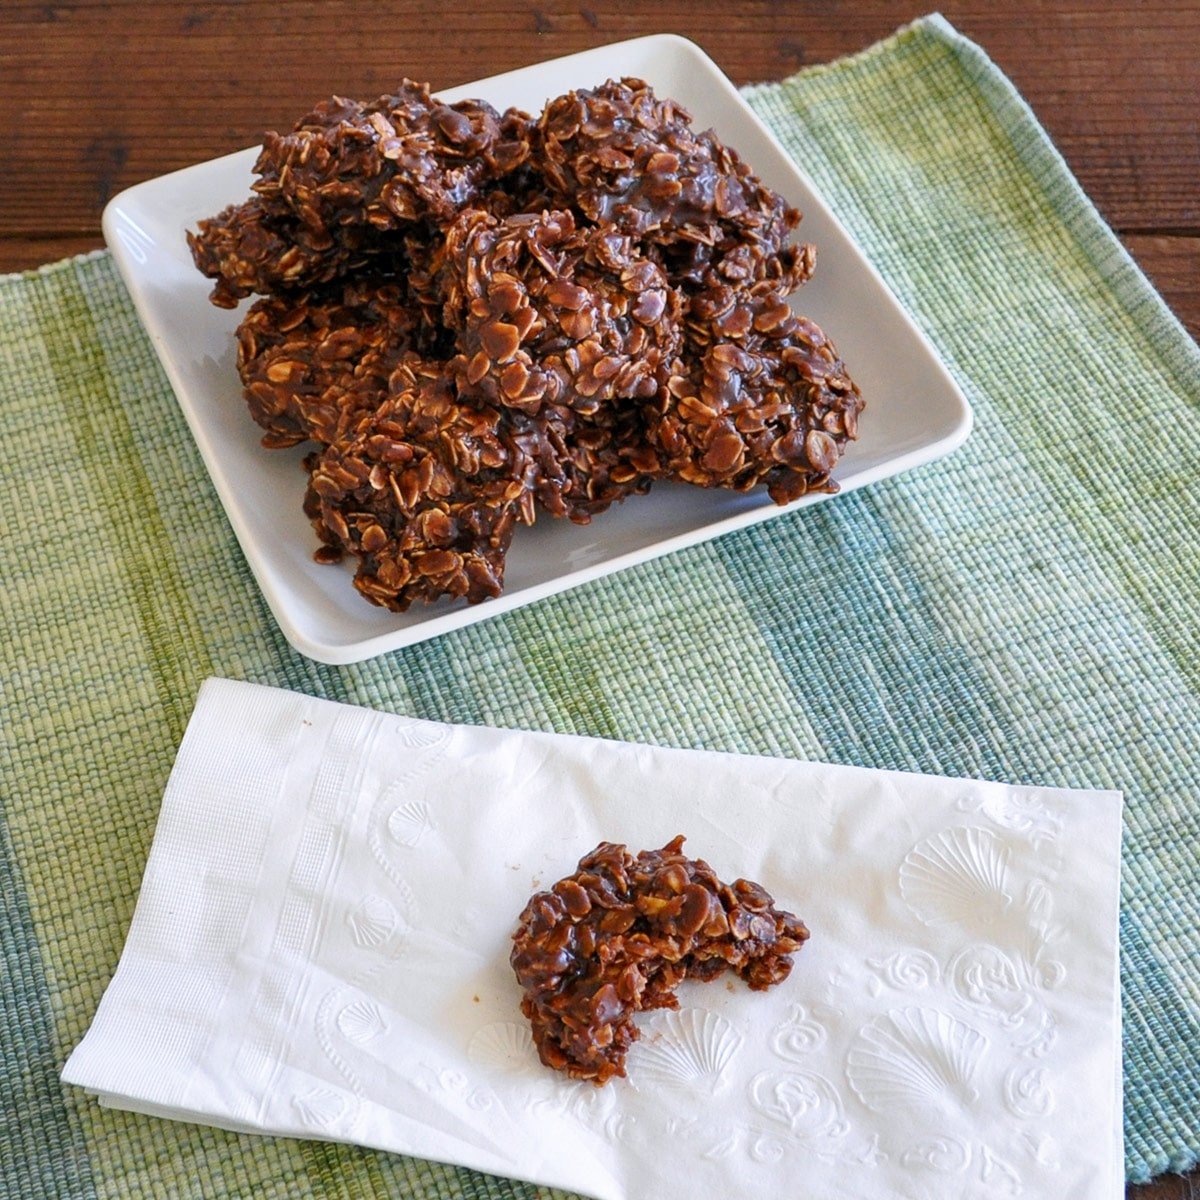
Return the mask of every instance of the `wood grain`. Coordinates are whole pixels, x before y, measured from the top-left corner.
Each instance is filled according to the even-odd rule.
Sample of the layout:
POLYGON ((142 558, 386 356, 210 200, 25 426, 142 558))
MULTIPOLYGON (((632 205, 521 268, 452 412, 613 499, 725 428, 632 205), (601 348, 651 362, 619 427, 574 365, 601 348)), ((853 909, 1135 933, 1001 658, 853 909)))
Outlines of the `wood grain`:
POLYGON ((104 243, 98 233, 73 236, 50 236, 43 238, 0 238, 0 274, 25 271, 66 257, 84 253, 103 247, 104 243))
MULTIPOLYGON (((233 0, 161 0, 153 5, 95 0, 0 6, 0 107, 11 116, 0 187, 0 251, 7 266, 50 260, 63 239, 97 235, 102 206, 117 191, 140 180, 255 143, 263 128, 285 126, 316 97, 334 92, 366 96, 387 90, 404 71, 444 86, 614 40, 657 31, 678 31, 702 44, 736 82, 783 77, 799 68, 861 49, 928 8, 928 0, 775 2, 768 0, 662 0, 656 6, 500 0, 487 7, 455 9, 427 0, 372 5, 304 0, 244 4, 233 0)), ((999 7, 989 0, 945 0, 941 9, 965 33, 981 43, 1021 90, 1106 218, 1123 236, 1155 238, 1146 267, 1170 280, 1167 297, 1194 335, 1200 333, 1195 308, 1195 254, 1178 252, 1182 268, 1170 267, 1157 238, 1200 236, 1200 132, 1193 101, 1200 92, 1200 5, 1149 0, 1135 6, 1108 0, 1075 7, 1047 0, 1017 0, 999 7)))
MULTIPOLYGON (((0 108, 8 117, 0 183, 0 272, 20 270, 99 246, 99 213, 112 194, 140 180, 255 143, 264 128, 286 126, 316 98, 334 92, 364 96, 388 90, 404 72, 445 86, 620 39, 654 32, 675 31, 698 41, 737 83, 785 77, 798 69, 862 49, 933 6, 930 0, 660 0, 655 4, 500 0, 456 9, 433 0, 393 0, 385 5, 314 0, 245 3, 240 0, 55 0, 26 3, 0 5, 0 108)), ((1200 3, 1159 1, 941 0, 940 9, 961 31, 981 44, 1021 91, 1100 210, 1191 332, 1200 337, 1200 142, 1196 100, 1200 92, 1200 3)), ((1199 1173, 1128 1190, 1131 1200, 1200 1200, 1199 1173)))
POLYGON ((1127 1200, 1200 1200, 1200 1171, 1189 1176, 1172 1175, 1163 1177, 1151 1184, 1127 1189, 1127 1200))
POLYGON ((1126 248, 1143 269, 1194 338, 1200 336, 1200 237, 1132 235, 1122 237, 1126 248))
MULTIPOLYGON (((0 8, 0 100, 11 119, 5 171, 0 178, 0 232, 12 235, 94 227, 100 206, 114 191, 149 175, 254 143, 263 128, 286 125, 316 97, 334 91, 363 95, 387 89, 404 70, 443 86, 621 38, 675 29, 699 41, 737 82, 782 77, 805 65, 860 49, 927 7, 927 2, 773 3, 768 0, 663 0, 653 8, 629 4, 620 11, 548 0, 538 5, 507 2, 458 10, 423 0, 372 6, 305 0, 252 4, 162 0, 154 5, 68 1, 48 4, 8 4, 0 8)), ((947 1, 942 7, 961 30, 981 43, 1024 93, 1110 222, 1121 231, 1200 230, 1200 140, 1193 100, 1200 91, 1200 5, 1094 3, 1078 11, 1048 1, 996 4, 947 1)))

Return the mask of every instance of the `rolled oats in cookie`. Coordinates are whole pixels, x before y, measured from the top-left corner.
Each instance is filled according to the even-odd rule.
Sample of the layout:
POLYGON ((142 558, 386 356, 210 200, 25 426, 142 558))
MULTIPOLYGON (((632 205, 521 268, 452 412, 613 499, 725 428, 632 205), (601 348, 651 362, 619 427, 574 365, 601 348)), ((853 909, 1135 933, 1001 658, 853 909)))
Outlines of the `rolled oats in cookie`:
POLYGON ((509 429, 502 411, 460 403, 442 364, 402 362, 391 379, 389 396, 375 411, 367 412, 312 463, 307 508, 323 544, 317 558, 327 562, 345 551, 358 558, 354 586, 371 602, 401 613, 415 601, 432 601, 444 596, 476 603, 500 593, 506 555, 516 525, 533 521, 532 485, 537 450, 533 434, 509 429))
POLYGON ((680 300, 657 265, 638 253, 632 240, 611 226, 578 226, 570 210, 519 214, 500 220, 478 210, 469 210, 447 231, 442 276, 446 322, 458 330, 458 354, 451 364, 463 385, 492 402, 536 414, 545 402, 590 415, 612 402, 653 397, 665 383, 667 366, 681 347, 680 300))
POLYGON ((396 234, 420 220, 449 221, 466 205, 491 192, 528 157, 530 118, 513 109, 502 116, 484 102, 471 100, 448 106, 430 97, 427 86, 404 80, 397 92, 367 104, 335 97, 318 105, 286 134, 267 132, 255 167, 254 197, 204 222, 187 236, 197 267, 216 282, 212 301, 229 308, 246 295, 317 285, 356 269, 376 254, 396 252, 396 234))
POLYGON ((535 152, 551 188, 595 223, 608 223, 651 244, 680 247, 679 278, 698 279, 708 269, 718 270, 729 254, 738 258, 729 278, 755 279, 795 275, 799 253, 786 244, 801 215, 778 194, 763 185, 739 156, 711 131, 694 131, 690 114, 674 100, 658 97, 642 79, 626 78, 589 90, 574 91, 549 102, 536 125, 535 152))
POLYGON ((286 134, 267 133, 254 171, 259 177, 253 188, 271 211, 289 210, 308 229, 337 242, 347 231, 365 226, 377 231, 396 229, 421 218, 444 222, 476 199, 490 183, 517 169, 528 158, 530 118, 514 109, 502 115, 484 101, 468 100, 448 105, 431 96, 427 85, 404 79, 397 92, 364 104, 336 96, 316 106, 286 134))
POLYGON ((794 313, 784 298, 767 283, 744 290, 720 285, 693 298, 688 321, 689 357, 678 362, 665 392, 660 395, 648 424, 648 440, 664 457, 667 471, 692 484, 745 490, 764 483, 775 502, 785 504, 810 492, 837 490, 831 475, 848 441, 856 437, 862 398, 833 346, 815 323, 794 313))
POLYGON ((374 254, 387 250, 367 229, 348 234, 336 243, 326 237, 313 238, 293 216, 272 216, 259 198, 253 198, 241 204, 229 206, 216 216, 199 222, 197 230, 186 233, 195 266, 207 277, 216 282, 209 299, 219 307, 234 308, 241 299, 254 294, 267 295, 318 286, 361 270, 374 254))
POLYGON ((623 845, 604 842, 580 860, 576 871, 530 899, 520 916, 510 958, 522 994, 521 1011, 531 1022, 534 1043, 544 1065, 599 1085, 625 1073, 626 1052, 639 1035, 633 1016, 641 1010, 679 1007, 674 991, 684 979, 707 981, 732 971, 754 990, 764 990, 784 980, 792 970, 792 956, 809 937, 809 931, 795 915, 777 908, 771 896, 758 884, 742 879, 724 884, 706 862, 685 857, 681 835, 659 850, 631 854, 623 845))
POLYGON ((554 405, 544 406, 532 420, 544 435, 544 453, 535 484, 535 493, 540 507, 552 517, 566 517, 578 524, 588 524, 594 516, 632 495, 646 493, 654 481, 665 476, 664 458, 647 439, 645 411, 642 405, 603 405, 595 414, 585 415, 554 405))
POLYGON ((271 449, 311 440, 328 445, 359 414, 377 409, 388 393, 388 379, 404 357, 420 348, 424 338, 420 314, 400 277, 357 277, 318 289, 261 298, 250 307, 238 328, 238 369, 252 417, 267 431, 262 442, 271 449))

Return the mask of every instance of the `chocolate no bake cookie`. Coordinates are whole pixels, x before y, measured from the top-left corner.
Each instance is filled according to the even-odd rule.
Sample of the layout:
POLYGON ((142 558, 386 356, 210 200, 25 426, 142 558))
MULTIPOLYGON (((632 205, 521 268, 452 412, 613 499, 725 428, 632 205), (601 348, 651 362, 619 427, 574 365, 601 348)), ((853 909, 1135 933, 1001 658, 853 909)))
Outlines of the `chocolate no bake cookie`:
POLYGON ((576 872, 532 897, 520 916, 510 960, 523 993, 520 1009, 531 1022, 535 1045, 543 1064, 598 1085, 625 1074, 625 1056, 638 1034, 633 1018, 637 1011, 678 1006, 674 991, 685 978, 707 982, 728 971, 741 977, 751 989, 764 990, 788 977, 793 955, 810 936, 800 919, 775 907, 773 899, 760 885, 743 879, 723 884, 706 861, 688 859, 682 852, 684 837, 678 836, 661 849, 632 855, 624 846, 605 842, 580 860, 576 872))

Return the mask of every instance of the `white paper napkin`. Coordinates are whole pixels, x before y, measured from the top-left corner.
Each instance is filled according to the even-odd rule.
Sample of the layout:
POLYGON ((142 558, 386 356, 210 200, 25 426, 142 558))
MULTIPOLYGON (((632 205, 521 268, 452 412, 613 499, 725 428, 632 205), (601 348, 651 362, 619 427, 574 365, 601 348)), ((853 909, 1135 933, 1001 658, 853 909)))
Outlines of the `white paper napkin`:
POLYGON ((351 1141, 582 1192, 606 1200, 802 1195, 811 1200, 1022 1196, 1050 1200, 1116 1200, 1122 1193, 1117 931, 1120 795, 1024 787, 415 721, 243 683, 206 682, 171 774, 126 948, 89 1031, 62 1075, 119 1107, 241 1130, 351 1141), (683 985, 680 1009, 641 1016, 642 1039, 629 1053, 629 1078, 600 1089, 563 1079, 536 1062, 508 959, 513 924, 531 891, 553 884, 601 839, 657 848, 678 833, 725 878, 757 879, 813 930, 787 982, 763 994, 734 981, 683 985))

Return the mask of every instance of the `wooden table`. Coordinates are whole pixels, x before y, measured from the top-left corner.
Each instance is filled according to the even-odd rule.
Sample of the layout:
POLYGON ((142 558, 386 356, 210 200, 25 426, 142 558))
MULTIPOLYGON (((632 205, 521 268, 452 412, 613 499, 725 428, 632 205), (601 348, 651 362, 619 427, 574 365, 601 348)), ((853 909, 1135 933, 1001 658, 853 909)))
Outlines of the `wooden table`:
MULTIPOLYGON (((53 0, 44 4, 10 0, 0 8, 0 108, 9 118, 0 179, 0 272, 26 268, 99 246, 100 209, 114 193, 140 180, 252 144, 263 129, 285 127, 323 94, 374 96, 408 72, 441 87, 604 43, 652 32, 678 31, 701 44, 737 83, 780 78, 803 67, 858 50, 935 5, 904 0, 666 0, 611 9, 596 0, 498 0, 454 9, 429 0, 354 5, 337 0, 279 0, 269 3, 199 0, 53 0)), ((1200 5, 1193 0, 1101 0, 1068 6, 1043 0, 941 0, 940 9, 962 31, 982 45, 1027 98, 1096 205, 1193 335, 1200 335, 1200 55, 1200 5)), ((1199 1173, 1128 1190, 1138 1200, 1198 1200, 1199 1173)))

